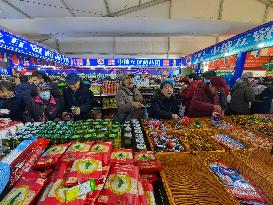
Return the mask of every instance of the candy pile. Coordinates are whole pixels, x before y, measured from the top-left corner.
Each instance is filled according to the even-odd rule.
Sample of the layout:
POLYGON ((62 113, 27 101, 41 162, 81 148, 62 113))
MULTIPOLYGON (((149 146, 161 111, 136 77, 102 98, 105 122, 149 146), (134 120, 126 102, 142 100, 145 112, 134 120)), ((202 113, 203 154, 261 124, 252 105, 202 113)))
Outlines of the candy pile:
POLYGON ((210 165, 210 169, 217 175, 224 185, 228 192, 232 194, 235 198, 239 199, 242 204, 250 204, 254 205, 258 204, 261 205, 265 205, 269 204, 264 198, 264 194, 259 190, 256 188, 248 181, 242 176, 240 172, 233 168, 229 167, 224 164, 219 162, 216 162, 210 165))
POLYGON ((35 137, 46 138, 51 140, 52 144, 66 143, 72 140, 83 141, 81 142, 88 141, 109 141, 109 140, 113 141, 115 147, 121 147, 121 128, 120 124, 109 119, 98 119, 94 120, 90 120, 73 122, 46 122, 45 124, 37 123, 32 124, 28 125, 22 130, 16 134, 18 139, 23 139, 31 137, 35 137))
POLYGON ((240 142, 225 134, 221 134, 219 135, 215 135, 211 136, 214 140, 227 147, 230 149, 234 150, 241 149, 245 148, 246 146, 246 145, 240 142))
POLYGON ((197 130, 193 131, 187 131, 179 133, 179 139, 184 142, 185 146, 192 152, 197 151, 215 151, 217 150, 222 151, 224 150, 223 147, 222 147, 208 138, 207 136, 211 135, 215 132, 214 131, 206 130, 197 130))
POLYGON ((163 121, 159 120, 150 120, 143 123, 145 129, 148 130, 168 130, 168 128, 164 126, 163 121))
POLYGON ((173 134, 169 134, 165 132, 161 131, 153 131, 148 133, 148 137, 149 137, 151 144, 155 151, 160 152, 180 152, 184 151, 184 147, 178 138, 173 134))

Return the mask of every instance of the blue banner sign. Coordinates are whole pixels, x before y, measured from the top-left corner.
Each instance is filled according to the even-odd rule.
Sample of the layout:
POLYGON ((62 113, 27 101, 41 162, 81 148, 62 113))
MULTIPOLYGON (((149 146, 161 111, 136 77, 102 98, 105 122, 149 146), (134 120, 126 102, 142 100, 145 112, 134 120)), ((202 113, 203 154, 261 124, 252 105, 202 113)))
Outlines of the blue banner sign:
POLYGON ((92 59, 78 59, 76 58, 72 60, 74 65, 79 67, 83 66, 100 67, 128 67, 145 68, 172 67, 180 67, 182 64, 182 59, 152 59, 132 58, 120 58, 106 59, 102 58, 92 59))
POLYGON ((267 47, 273 45, 273 21, 267 23, 240 34, 202 50, 194 53, 186 57, 183 61, 183 65, 186 66, 191 64, 195 64, 201 62, 215 59, 236 54, 240 52, 250 51, 259 47, 258 45, 262 43, 261 47, 267 47))
POLYGON ((73 66, 73 62, 72 58, 67 57, 51 50, 45 48, 35 43, 31 42, 5 31, 1 30, 0 31, 0 48, 7 50, 16 52, 29 56, 54 62, 59 63, 66 66, 73 66))

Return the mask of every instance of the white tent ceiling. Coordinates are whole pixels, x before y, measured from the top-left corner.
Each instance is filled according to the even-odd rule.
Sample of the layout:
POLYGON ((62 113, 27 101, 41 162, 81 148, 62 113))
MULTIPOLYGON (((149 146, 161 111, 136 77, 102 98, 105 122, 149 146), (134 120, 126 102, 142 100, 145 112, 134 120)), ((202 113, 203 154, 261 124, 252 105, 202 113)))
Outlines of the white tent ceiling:
POLYGON ((132 56, 153 57, 174 57, 183 56, 211 45, 273 19, 273 1, 265 0, 2 0, 0 3, 0 27, 4 28, 11 31, 28 38, 39 42, 66 55, 77 57, 128 57, 132 56))

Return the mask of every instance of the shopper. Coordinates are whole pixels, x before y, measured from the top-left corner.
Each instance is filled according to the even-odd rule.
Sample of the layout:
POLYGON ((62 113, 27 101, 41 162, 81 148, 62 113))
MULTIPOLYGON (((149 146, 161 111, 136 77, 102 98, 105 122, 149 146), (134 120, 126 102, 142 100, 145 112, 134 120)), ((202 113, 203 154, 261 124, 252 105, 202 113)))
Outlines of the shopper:
POLYGON ((89 88, 82 83, 80 77, 76 74, 69 74, 66 80, 69 87, 65 89, 64 96, 65 108, 65 112, 62 114, 65 115, 68 113, 73 113, 74 119, 75 120, 85 120, 89 118, 90 117, 90 113, 93 107, 94 102, 94 98, 93 94, 89 89, 89 88))
POLYGON ((236 85, 231 89, 231 97, 230 108, 231 114, 250 114, 250 103, 255 100, 255 93, 252 87, 250 86, 249 77, 247 73, 244 73, 242 76, 241 81, 238 81, 236 85))
POLYGON ((204 117, 211 117, 213 113, 218 113, 222 115, 224 112, 220 104, 220 102, 219 91, 223 90, 226 85, 225 80, 220 77, 216 76, 212 78, 208 84, 203 84, 198 87, 195 91, 192 99, 189 111, 189 116, 192 117, 199 117, 197 118, 204 117))
POLYGON ((45 82, 49 83, 52 89, 51 91, 52 95, 56 98, 60 98, 61 102, 62 100, 62 95, 56 83, 52 82, 51 82, 50 78, 46 75, 37 71, 36 71, 34 72, 33 72, 31 76, 31 80, 30 81, 36 86, 35 95, 38 95, 38 91, 37 89, 38 85, 45 82))
POLYGON ((251 113, 254 114, 268 114, 270 111, 273 95, 273 94, 272 90, 268 87, 261 81, 256 81, 256 85, 253 88, 255 95, 255 99, 252 103, 251 108, 251 113))
POLYGON ((38 95, 31 100, 31 101, 26 103, 25 120, 27 122, 39 122, 54 121, 58 121, 61 119, 62 109, 62 104, 60 100, 60 99, 54 97, 51 93, 52 89, 49 83, 40 83, 38 87, 38 95))
POLYGON ((133 82, 134 75, 130 73, 125 73, 122 77, 122 83, 120 86, 116 96, 117 114, 118 112, 117 120, 121 122, 135 118, 140 119, 144 117, 143 115, 142 108, 144 108, 143 99, 142 95, 136 87, 133 82))
POLYGON ((194 92, 201 82, 199 80, 197 75, 195 74, 189 74, 187 77, 189 84, 187 88, 180 93, 180 97, 181 97, 184 103, 185 107, 185 115, 188 115, 189 111, 189 109, 194 92))
POLYGON ((15 84, 9 81, 1 80, 0 83, 0 117, 3 118, 9 118, 12 120, 17 120, 22 121, 23 119, 23 113, 25 109, 25 104, 23 98, 22 98, 15 93, 15 84))
POLYGON ((31 98, 35 96, 36 92, 36 89, 34 85, 32 85, 29 83, 28 82, 27 76, 22 75, 22 76, 19 77, 19 83, 20 84, 16 85, 15 91, 18 96, 22 98, 24 98, 25 101, 31 100, 31 98))
POLYGON ((179 117, 179 109, 177 100, 174 95, 174 91, 172 82, 166 80, 161 83, 160 88, 160 92, 156 94, 155 95, 151 105, 151 113, 153 118, 162 119, 176 119, 176 121, 179 117))

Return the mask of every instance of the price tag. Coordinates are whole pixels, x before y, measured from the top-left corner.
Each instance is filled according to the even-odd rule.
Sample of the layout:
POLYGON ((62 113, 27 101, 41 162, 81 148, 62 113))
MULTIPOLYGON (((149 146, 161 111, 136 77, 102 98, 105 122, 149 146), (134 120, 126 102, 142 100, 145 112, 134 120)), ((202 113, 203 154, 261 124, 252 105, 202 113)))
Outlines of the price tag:
POLYGON ((88 193, 91 192, 96 189, 96 185, 94 180, 93 179, 91 180, 86 182, 82 184, 75 186, 71 188, 66 189, 66 195, 65 193, 66 202, 69 202, 73 200, 78 198, 79 197, 88 193))

